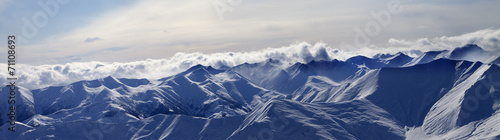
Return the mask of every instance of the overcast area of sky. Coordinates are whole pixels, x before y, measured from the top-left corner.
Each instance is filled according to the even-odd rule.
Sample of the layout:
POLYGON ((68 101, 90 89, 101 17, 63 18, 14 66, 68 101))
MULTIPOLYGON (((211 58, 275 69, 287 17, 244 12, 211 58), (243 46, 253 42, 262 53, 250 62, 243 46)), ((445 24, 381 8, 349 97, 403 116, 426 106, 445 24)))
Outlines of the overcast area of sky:
MULTIPOLYGON (((335 0, 230 0, 232 6, 227 0, 86 0, 68 0, 68 3, 59 5, 59 10, 51 16, 49 14, 47 24, 37 28, 38 32, 28 41, 18 45, 19 62, 32 65, 57 64, 72 62, 100 61, 109 62, 126 62, 149 59, 171 58, 176 52, 200 52, 204 53, 227 52, 241 52, 254 51, 272 47, 280 47, 303 41, 311 43, 322 42, 327 43, 330 47, 345 50, 352 50, 361 49, 356 47, 342 48, 338 45, 343 42, 352 44, 356 33, 353 29, 357 27, 364 30, 365 25, 371 21, 377 21, 370 12, 377 12, 388 9, 389 0, 376 1, 372 0, 347 1, 335 0), (218 1, 233 9, 223 13, 224 21, 220 18, 213 4, 218 1)), ((400 0, 403 9, 398 14, 391 14, 391 22, 386 26, 381 26, 380 33, 370 38, 370 44, 377 47, 386 47, 390 38, 406 40, 415 40, 421 38, 432 38, 444 36, 455 36, 490 28, 496 29, 500 28, 500 0, 400 0)), ((0 0, 0 37, 5 37, 9 34, 22 35, 22 29, 26 23, 23 18, 31 22, 33 16, 45 10, 36 2, 48 3, 57 0, 0 0)), ((0 58, 6 58, 6 53, 1 53, 0 58)))

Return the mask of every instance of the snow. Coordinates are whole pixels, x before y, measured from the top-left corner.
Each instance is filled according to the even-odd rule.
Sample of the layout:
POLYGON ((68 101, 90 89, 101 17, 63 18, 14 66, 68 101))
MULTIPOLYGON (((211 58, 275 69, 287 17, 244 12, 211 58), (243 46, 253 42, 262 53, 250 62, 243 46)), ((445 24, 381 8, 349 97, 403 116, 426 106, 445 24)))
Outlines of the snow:
MULTIPOLYGON (((17 124, 15 134, 8 131, 6 108, 0 108, 0 139, 500 139, 500 68, 491 58, 499 59, 498 54, 482 50, 479 46, 468 45, 454 50, 426 52, 414 59, 403 53, 375 55, 371 58, 363 56, 355 56, 344 61, 328 59, 323 49, 316 52, 300 54, 306 62, 288 64, 280 59, 270 59, 256 63, 245 63, 232 67, 215 68, 210 66, 196 65, 180 73, 159 79, 129 78, 125 79, 110 76, 93 80, 80 81, 65 85, 56 85, 41 89, 30 90, 22 87, 16 89, 17 124), (311 59, 312 55, 322 60, 311 59)), ((10 87, 2 87, 0 96, 5 99, 9 95, 10 87)), ((9 106, 4 102, 0 102, 0 106, 9 106)))

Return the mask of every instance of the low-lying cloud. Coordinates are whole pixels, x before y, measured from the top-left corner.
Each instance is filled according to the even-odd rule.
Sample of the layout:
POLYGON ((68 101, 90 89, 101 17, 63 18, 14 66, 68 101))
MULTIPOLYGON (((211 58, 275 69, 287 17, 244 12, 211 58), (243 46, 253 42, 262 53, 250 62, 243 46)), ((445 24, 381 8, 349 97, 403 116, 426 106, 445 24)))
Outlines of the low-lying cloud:
MULTIPOLYGON (((305 63, 314 60, 323 60, 342 59, 342 55, 338 55, 340 51, 327 47, 325 43, 317 43, 313 45, 303 42, 280 48, 270 48, 259 51, 249 52, 232 52, 208 54, 196 53, 177 53, 172 57, 168 59, 151 59, 140 61, 125 63, 111 63, 92 61, 94 62, 75 62, 66 64, 33 66, 20 64, 16 65, 18 70, 16 74, 19 78, 18 85, 31 89, 35 89, 55 85, 61 85, 83 80, 89 80, 101 78, 111 75, 112 76, 122 78, 140 78, 157 79, 169 76, 183 71, 195 65, 201 64, 201 65, 217 67, 230 66, 234 66, 245 63, 256 63, 271 59, 281 60, 285 64, 292 64, 298 62, 305 63)), ((7 84, 6 77, 8 76, 6 71, 2 69, 0 72, 0 78, 3 84, 7 84)))
POLYGON ((425 51, 434 50, 438 50, 451 49, 469 44, 476 44, 480 46, 484 49, 489 51, 500 50, 500 29, 486 29, 478 31, 457 36, 453 36, 449 37, 445 36, 433 38, 422 38, 415 40, 401 40, 392 38, 387 42, 393 47, 400 48, 415 49, 425 51))
MULTIPOLYGON (((157 79, 167 77, 183 71, 195 65, 201 64, 206 66, 221 67, 227 66, 231 67, 245 63, 257 63, 271 59, 280 60, 285 66, 293 64, 298 62, 305 63, 315 60, 324 60, 329 61, 334 59, 345 60, 350 57, 357 55, 371 56, 377 53, 393 53, 401 51, 410 54, 416 51, 421 51, 451 49, 462 46, 469 43, 475 43, 487 50, 499 50, 500 30, 490 29, 486 29, 471 33, 450 37, 441 37, 429 39, 425 38, 411 41, 406 40, 390 39, 389 42, 391 46, 389 47, 375 49, 371 48, 365 48, 355 51, 345 51, 331 48, 325 43, 310 44, 305 42, 292 44, 293 45, 277 48, 269 48, 258 51, 248 52, 229 52, 209 54, 197 53, 176 53, 173 57, 166 59, 151 59, 140 61, 124 63, 90 62, 76 62, 64 64, 32 66, 20 64, 16 65, 18 81, 18 85, 31 89, 43 88, 48 86, 69 84, 77 81, 103 78, 109 75, 120 78, 140 78, 157 79)), ((8 75, 6 69, 0 69, 0 83, 7 85, 6 79, 8 75)))

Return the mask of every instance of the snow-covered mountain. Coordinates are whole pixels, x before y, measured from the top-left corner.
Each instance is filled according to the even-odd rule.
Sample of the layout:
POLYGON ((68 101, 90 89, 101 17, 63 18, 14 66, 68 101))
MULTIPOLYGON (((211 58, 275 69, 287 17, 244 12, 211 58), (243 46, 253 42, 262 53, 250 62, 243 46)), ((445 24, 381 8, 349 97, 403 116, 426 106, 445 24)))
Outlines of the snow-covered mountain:
MULTIPOLYGON (((414 58, 403 53, 389 54, 378 54, 373 57, 355 56, 344 61, 334 60, 311 61, 286 65, 281 60, 273 59, 257 63, 246 63, 232 67, 214 68, 210 66, 196 65, 183 72, 157 80, 116 78, 111 76, 101 79, 81 81, 63 86, 53 86, 41 89, 30 90, 21 87, 16 90, 20 94, 17 98, 17 124, 15 133, 8 131, 6 110, 0 109, 1 122, 0 139, 469 139, 500 139, 500 71, 500 67, 497 62, 500 54, 484 50, 476 45, 468 45, 452 50, 426 52, 414 58)), ((10 88, 4 87, 0 91, 6 99, 10 88)))

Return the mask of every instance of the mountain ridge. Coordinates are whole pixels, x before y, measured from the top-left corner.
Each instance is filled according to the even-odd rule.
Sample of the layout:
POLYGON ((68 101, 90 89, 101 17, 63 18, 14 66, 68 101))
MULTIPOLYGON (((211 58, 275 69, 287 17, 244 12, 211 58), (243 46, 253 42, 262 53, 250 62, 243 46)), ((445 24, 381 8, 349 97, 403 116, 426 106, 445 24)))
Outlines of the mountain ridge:
MULTIPOLYGON (((496 119, 500 106, 500 86, 496 80, 500 75, 499 66, 490 62, 459 60, 467 59, 472 55, 487 53, 478 46, 469 45, 454 51, 425 52, 421 56, 413 58, 403 53, 377 55, 371 58, 363 56, 355 56, 345 61, 333 60, 310 61, 306 63, 297 63, 286 66, 279 60, 272 59, 257 63, 246 63, 231 67, 215 68, 211 66, 196 65, 180 73, 156 80, 116 78, 112 76, 94 80, 83 80, 63 86, 55 86, 41 89, 29 90, 21 87, 21 92, 25 99, 28 112, 20 113, 18 121, 21 133, 8 133, 0 131, 0 138, 48 138, 52 135, 61 138, 70 136, 54 131, 45 131, 41 128, 54 127, 58 130, 82 125, 82 128, 67 130, 68 134, 76 135, 81 138, 89 137, 83 131, 94 129, 93 125, 108 125, 117 128, 111 133, 101 133, 103 138, 118 139, 144 138, 149 139, 169 138, 216 139, 266 139, 270 138, 285 139, 410 139, 420 136, 438 139, 444 137, 469 138, 487 138, 500 136, 500 129, 495 129, 491 124, 500 124, 500 119, 496 119), (480 100, 477 107, 471 108, 470 101, 480 100), (216 132, 221 125, 228 129, 216 132), (112 134, 124 134, 118 137, 111 137, 112 134), (476 133, 476 135, 461 135, 464 133, 476 133), (199 135, 187 135, 194 133, 199 135)), ((7 125, 3 124, 0 128, 4 129, 7 125)), ((2 88, 2 95, 7 91, 2 88)))

